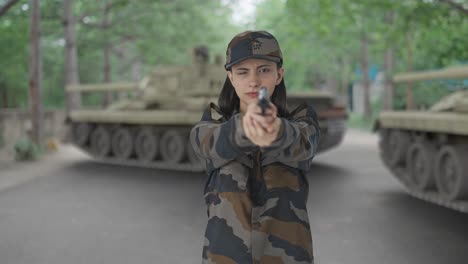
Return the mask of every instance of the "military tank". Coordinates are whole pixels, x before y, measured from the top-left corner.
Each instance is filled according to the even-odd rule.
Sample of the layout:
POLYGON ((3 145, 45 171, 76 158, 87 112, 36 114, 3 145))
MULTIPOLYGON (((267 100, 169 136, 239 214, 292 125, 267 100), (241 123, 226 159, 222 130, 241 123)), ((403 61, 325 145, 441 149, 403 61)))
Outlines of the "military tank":
MULTIPOLYGON (((204 171, 204 163, 194 153, 189 141, 189 131, 200 120, 202 112, 212 102, 217 102, 217 97, 226 77, 225 71, 218 58, 215 63, 209 63, 208 51, 204 48, 197 48, 192 50, 192 64, 183 66, 162 66, 155 69, 138 83, 120 83, 75 85, 67 86, 67 92, 131 92, 137 95, 130 98, 119 100, 104 109, 84 109, 72 110, 67 118, 70 129, 71 142, 82 150, 88 153, 98 161, 114 164, 184 171, 204 171)), ((318 151, 322 152, 338 145, 341 141, 345 132, 345 124, 347 117, 346 109, 335 101, 334 97, 326 93, 311 92, 302 94, 294 93, 288 94, 288 105, 290 109, 305 101, 312 104, 317 110, 322 135, 318 151)))
MULTIPOLYGON (((418 198, 462 212, 468 213, 468 90, 461 90, 452 93, 437 102, 425 111, 385 111, 381 113, 375 125, 375 129, 378 130, 380 155, 384 164, 405 187, 410 194, 418 198)), ((468 79, 468 67, 453 67, 435 71, 409 73, 395 75, 393 79, 394 83, 399 83, 432 80, 437 79, 468 79)))

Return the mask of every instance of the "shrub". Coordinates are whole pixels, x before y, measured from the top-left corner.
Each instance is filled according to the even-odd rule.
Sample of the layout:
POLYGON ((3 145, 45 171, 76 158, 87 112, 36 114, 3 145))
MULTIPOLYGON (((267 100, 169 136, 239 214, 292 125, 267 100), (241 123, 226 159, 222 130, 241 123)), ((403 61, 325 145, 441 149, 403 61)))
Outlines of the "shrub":
POLYGON ((35 160, 39 157, 40 153, 40 148, 28 138, 22 138, 17 141, 14 146, 15 154, 15 159, 18 161, 30 161, 35 160))

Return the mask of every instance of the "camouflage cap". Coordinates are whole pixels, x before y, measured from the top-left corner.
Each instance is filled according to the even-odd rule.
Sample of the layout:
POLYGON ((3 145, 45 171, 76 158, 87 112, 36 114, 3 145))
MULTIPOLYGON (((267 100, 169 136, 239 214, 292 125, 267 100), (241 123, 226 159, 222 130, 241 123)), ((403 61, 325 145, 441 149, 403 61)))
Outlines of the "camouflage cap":
POLYGON ((226 60, 225 69, 228 70, 234 65, 248 58, 257 58, 272 61, 282 65, 283 62, 282 53, 278 42, 273 35, 265 31, 247 31, 240 33, 233 38, 228 45, 226 53, 226 60))

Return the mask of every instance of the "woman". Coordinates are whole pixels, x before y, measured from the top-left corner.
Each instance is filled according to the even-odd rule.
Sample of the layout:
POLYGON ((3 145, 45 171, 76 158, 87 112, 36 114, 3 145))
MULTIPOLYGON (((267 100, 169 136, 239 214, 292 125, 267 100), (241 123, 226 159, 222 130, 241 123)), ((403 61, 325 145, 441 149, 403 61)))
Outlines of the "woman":
POLYGON ((208 216, 203 252, 203 263, 313 263, 312 241, 306 205, 308 193, 308 185, 305 175, 309 168, 317 148, 319 137, 319 129, 314 110, 306 106, 289 113, 286 106, 286 90, 283 77, 284 71, 282 67, 283 57, 277 40, 267 31, 246 31, 235 36, 228 45, 225 68, 227 72, 227 78, 218 100, 219 109, 213 104, 203 115, 202 120, 191 130, 190 139, 195 152, 206 160, 206 169, 209 176, 205 186, 205 198, 208 216), (263 116, 256 97, 261 87, 267 87, 271 102, 263 116), (211 117, 211 107, 223 116, 216 120, 211 117))

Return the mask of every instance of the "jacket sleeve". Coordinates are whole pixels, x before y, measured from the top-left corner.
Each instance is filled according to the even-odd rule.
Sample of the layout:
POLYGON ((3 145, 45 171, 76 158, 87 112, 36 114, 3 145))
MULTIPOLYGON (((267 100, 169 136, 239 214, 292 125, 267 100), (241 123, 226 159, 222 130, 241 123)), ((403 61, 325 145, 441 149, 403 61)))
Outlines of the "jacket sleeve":
POLYGON ((311 106, 308 106, 304 114, 291 120, 285 118, 281 118, 282 122, 278 137, 270 146, 262 148, 263 159, 261 164, 266 165, 275 162, 279 162, 292 167, 305 171, 309 170, 314 156, 315 156, 318 146, 320 135, 320 130, 315 111, 311 106))
POLYGON ((251 167, 252 165, 246 157, 245 153, 252 151, 256 147, 246 136, 241 124, 241 114, 236 114, 226 121, 221 123, 213 120, 205 113, 202 118, 202 120, 193 127, 190 133, 190 139, 192 147, 196 154, 205 159, 208 171, 218 168, 230 161, 237 159, 242 162, 251 167))

